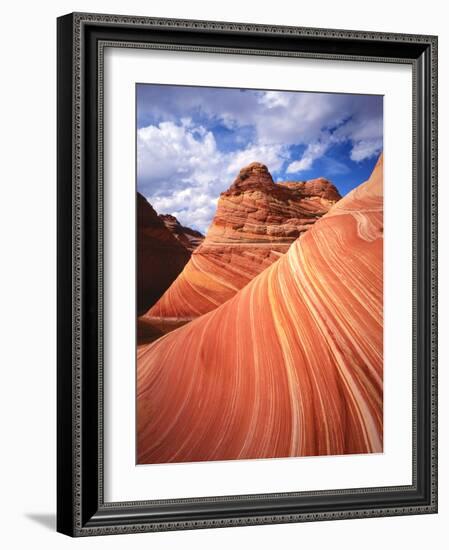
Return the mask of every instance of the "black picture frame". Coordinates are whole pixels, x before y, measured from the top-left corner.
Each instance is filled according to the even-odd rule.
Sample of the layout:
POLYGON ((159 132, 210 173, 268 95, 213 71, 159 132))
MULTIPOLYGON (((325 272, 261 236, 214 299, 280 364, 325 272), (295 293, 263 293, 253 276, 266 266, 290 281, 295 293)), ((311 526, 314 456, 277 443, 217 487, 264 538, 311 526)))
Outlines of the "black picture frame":
POLYGON ((61 16, 57 21, 58 141, 58 223, 58 282, 57 289, 58 311, 58 399, 57 531, 72 536, 80 536, 292 522, 428 513, 437 513, 437 37, 432 36, 322 29, 80 13, 61 16), (411 64, 413 72, 413 221, 413 396, 413 484, 408 486, 203 498, 156 501, 105 503, 103 496, 102 460, 103 394, 102 331, 102 111, 102 47, 111 43, 127 47, 137 44, 141 47, 157 46, 181 50, 223 51, 225 55, 244 53, 255 55, 291 56, 411 64))

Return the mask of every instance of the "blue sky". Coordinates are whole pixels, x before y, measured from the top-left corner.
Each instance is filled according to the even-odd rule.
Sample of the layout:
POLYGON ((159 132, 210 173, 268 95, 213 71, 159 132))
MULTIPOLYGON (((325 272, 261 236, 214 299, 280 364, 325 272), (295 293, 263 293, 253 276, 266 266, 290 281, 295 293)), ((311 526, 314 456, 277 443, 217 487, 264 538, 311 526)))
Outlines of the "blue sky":
POLYGON ((331 180, 343 195, 368 178, 383 147, 383 96, 301 92, 292 92, 143 84, 137 84, 137 188, 152 204, 159 213, 174 214, 182 223, 205 233, 213 217, 219 195, 229 187, 242 167, 255 160, 267 165, 275 181, 305 180, 323 176, 331 180))

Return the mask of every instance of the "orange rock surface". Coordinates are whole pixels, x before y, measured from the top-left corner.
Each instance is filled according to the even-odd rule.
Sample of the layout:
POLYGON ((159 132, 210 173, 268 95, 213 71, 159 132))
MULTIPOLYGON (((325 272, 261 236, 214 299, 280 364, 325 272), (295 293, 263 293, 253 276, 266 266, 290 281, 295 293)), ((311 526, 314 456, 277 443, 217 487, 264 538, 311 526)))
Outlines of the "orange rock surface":
POLYGON ((383 200, 382 162, 380 158, 369 180, 340 201, 289 249, 287 253, 260 274, 226 303, 138 351, 137 394, 137 446, 139 463, 155 463, 381 452, 383 448, 383 200))
POLYGON ((241 171, 229 190, 221 194, 214 219, 203 243, 194 251, 190 260, 181 274, 157 303, 146 315, 145 319, 158 318, 192 319, 212 310, 229 299, 257 275, 284 254, 297 237, 309 229, 341 197, 334 185, 324 178, 303 182, 274 183, 266 166, 260 163, 252 163, 241 171))

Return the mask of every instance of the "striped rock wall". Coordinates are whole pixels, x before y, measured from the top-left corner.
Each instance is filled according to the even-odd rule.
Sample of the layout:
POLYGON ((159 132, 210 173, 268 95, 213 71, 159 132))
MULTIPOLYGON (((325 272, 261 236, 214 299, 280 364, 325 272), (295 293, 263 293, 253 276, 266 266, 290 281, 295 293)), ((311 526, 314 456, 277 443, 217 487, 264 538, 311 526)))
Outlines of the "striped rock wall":
POLYGON ((342 199, 291 246, 289 251, 221 306, 138 351, 137 410, 138 463, 153 463, 346 454, 380 452, 383 448, 383 195, 382 162, 380 158, 369 180, 342 199))

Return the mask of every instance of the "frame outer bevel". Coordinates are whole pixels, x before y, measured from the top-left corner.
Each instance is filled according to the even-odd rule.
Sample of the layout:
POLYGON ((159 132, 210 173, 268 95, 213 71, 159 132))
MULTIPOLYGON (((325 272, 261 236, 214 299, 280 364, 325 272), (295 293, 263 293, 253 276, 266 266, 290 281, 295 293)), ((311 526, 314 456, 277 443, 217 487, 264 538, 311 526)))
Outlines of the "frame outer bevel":
POLYGON ((72 116, 73 100, 73 19, 71 14, 58 19, 57 24, 57 320, 57 447, 58 451, 57 464, 57 531, 69 535, 74 535, 73 512, 75 505, 75 495, 73 489, 75 435, 73 429, 76 412, 72 395, 73 382, 72 377, 75 373, 75 365, 72 352, 72 315, 74 309, 72 279, 75 268, 72 255, 74 247, 73 238, 73 210, 74 198, 72 194, 73 166, 73 138, 72 134, 73 122, 72 116))

